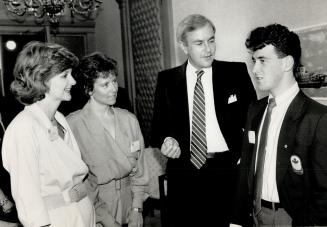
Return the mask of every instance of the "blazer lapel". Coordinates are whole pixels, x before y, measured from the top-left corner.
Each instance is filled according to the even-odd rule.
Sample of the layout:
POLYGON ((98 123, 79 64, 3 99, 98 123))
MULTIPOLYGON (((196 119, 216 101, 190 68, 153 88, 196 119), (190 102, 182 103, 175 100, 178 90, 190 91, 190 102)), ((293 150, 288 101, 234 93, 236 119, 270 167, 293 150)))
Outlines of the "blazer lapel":
POLYGON ((304 113, 306 109, 306 101, 305 103, 306 97, 301 90, 295 97, 291 103, 286 113, 280 132, 278 144, 276 170, 276 176, 277 186, 280 185, 282 181, 289 166, 289 162, 290 162, 289 158, 292 154, 294 147, 294 142, 297 129, 299 120, 304 113))
MULTIPOLYGON (((214 60, 213 64, 212 65, 212 80, 214 99, 214 103, 216 111, 216 116, 220 127, 223 127, 224 122, 223 119, 222 110, 219 111, 219 108, 223 106, 225 101, 226 102, 225 98, 226 88, 224 80, 226 74, 224 65, 220 62, 214 60)), ((221 130, 223 134, 225 130, 221 130)), ((223 136, 226 137, 226 135, 223 136)))
POLYGON ((174 86, 174 97, 171 97, 176 100, 175 103, 175 107, 174 107, 176 111, 174 111, 178 116, 175 118, 181 121, 177 123, 179 124, 172 127, 177 127, 173 130, 176 132, 178 126, 178 128, 182 128, 183 132, 181 132, 184 138, 185 144, 189 144, 190 143, 189 139, 190 131, 189 107, 188 102, 188 94, 187 87, 186 70, 187 62, 180 66, 178 70, 175 78, 176 78, 174 86), (179 126, 184 125, 181 127, 179 126))

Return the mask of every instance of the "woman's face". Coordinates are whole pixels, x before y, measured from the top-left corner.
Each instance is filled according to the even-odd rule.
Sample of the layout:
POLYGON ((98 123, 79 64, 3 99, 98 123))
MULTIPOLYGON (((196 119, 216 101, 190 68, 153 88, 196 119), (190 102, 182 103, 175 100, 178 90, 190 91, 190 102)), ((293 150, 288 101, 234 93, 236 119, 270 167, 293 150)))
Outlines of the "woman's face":
POLYGON ((94 91, 90 92, 90 96, 96 101, 101 104, 105 105, 109 105, 111 106, 115 104, 116 102, 117 95, 118 89, 118 85, 116 77, 114 74, 110 73, 106 78, 101 77, 97 78, 94 83, 93 90, 94 91))
POLYGON ((72 70, 73 69, 67 69, 61 73, 54 76, 46 82, 46 84, 49 88, 48 92, 45 94, 47 98, 48 97, 58 101, 67 101, 71 100, 71 93, 70 93, 72 86, 76 84, 76 82, 72 76, 71 74, 72 70))

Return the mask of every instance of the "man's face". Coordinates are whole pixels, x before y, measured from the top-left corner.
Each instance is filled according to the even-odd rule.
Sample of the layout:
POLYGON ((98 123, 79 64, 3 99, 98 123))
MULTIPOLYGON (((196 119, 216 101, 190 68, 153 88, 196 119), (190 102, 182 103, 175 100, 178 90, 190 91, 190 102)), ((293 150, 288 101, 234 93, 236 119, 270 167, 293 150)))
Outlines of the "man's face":
POLYGON ((186 41, 181 43, 181 48, 183 49, 184 53, 188 55, 188 59, 193 66, 198 69, 211 67, 211 65, 214 59, 216 50, 215 35, 214 31, 210 24, 206 24, 206 25, 193 31, 186 33, 186 41))
POLYGON ((254 64, 252 72, 253 72, 256 83, 258 88, 262 91, 266 91, 274 95, 280 93, 282 89, 283 85, 283 77, 284 73, 283 68, 283 58, 279 58, 277 54, 273 45, 268 45, 260 49, 256 50, 253 54, 252 60, 254 64))

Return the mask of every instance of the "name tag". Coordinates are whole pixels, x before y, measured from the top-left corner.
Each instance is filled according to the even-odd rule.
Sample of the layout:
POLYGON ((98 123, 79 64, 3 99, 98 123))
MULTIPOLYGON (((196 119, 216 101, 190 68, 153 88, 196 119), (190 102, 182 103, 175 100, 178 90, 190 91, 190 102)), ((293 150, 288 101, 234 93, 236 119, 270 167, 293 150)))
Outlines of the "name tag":
POLYGON ((137 141, 133 141, 131 144, 131 151, 132 153, 140 150, 140 142, 138 139, 137 141))
POLYGON ((248 135, 249 143, 254 144, 255 144, 255 131, 248 131, 248 135))

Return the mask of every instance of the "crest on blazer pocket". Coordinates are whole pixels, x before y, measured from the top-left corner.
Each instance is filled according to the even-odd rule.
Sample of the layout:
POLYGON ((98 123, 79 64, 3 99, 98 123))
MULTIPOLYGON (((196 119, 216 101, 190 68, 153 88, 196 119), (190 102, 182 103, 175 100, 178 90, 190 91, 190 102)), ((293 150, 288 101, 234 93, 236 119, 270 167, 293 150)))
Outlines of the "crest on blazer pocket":
POLYGON ((303 169, 300 157, 296 155, 292 155, 290 158, 291 165, 294 172, 299 175, 303 175, 303 169))

